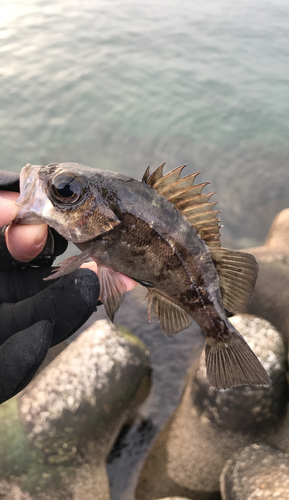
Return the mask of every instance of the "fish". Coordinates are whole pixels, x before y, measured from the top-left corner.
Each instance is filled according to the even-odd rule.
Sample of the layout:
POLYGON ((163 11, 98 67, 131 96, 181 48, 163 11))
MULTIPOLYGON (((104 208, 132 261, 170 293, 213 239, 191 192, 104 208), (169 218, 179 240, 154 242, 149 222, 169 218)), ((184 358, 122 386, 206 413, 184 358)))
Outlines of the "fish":
POLYGON ((66 259, 49 279, 60 277, 75 270, 90 258, 97 263, 100 286, 100 298, 111 321, 125 296, 126 286, 121 275, 128 276, 147 288, 146 296, 149 322, 156 315, 164 333, 169 337, 189 327, 193 318, 204 332, 207 377, 210 384, 217 389, 227 389, 240 385, 270 385, 271 381, 262 365, 243 337, 229 321, 226 311, 234 313, 242 311, 252 297, 258 272, 258 265, 254 256, 244 252, 223 248, 221 242, 219 211, 214 209, 217 202, 209 200, 214 193, 204 193, 203 189, 209 182, 196 184, 195 180, 199 172, 180 177, 186 164, 164 173, 164 162, 152 172, 147 168, 141 181, 115 172, 88 167, 77 163, 52 163, 46 166, 27 164, 20 172, 20 196, 17 201, 19 213, 15 222, 25 224, 46 223, 81 250, 80 254, 66 259))

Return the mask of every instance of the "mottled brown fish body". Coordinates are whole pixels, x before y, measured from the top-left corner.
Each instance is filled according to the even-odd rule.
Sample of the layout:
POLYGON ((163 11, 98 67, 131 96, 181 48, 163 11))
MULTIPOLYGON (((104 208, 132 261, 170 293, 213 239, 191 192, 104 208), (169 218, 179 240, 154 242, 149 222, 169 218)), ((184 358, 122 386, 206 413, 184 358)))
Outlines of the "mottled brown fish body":
POLYGON ((195 174, 180 179, 181 167, 163 176, 161 165, 152 175, 146 171, 142 182, 115 173, 93 169, 76 164, 64 163, 38 167, 28 166, 24 168, 21 177, 20 222, 30 221, 43 220, 53 227, 63 236, 74 243, 82 250, 82 254, 66 262, 53 277, 61 276, 76 269, 90 256, 97 262, 102 301, 111 320, 124 297, 125 287, 119 272, 129 276, 148 288, 147 298, 149 319, 156 314, 164 332, 169 336, 190 326, 192 316, 201 327, 206 337, 207 372, 210 383, 219 389, 242 384, 269 384, 269 379, 264 369, 241 335, 236 331, 227 318, 223 304, 231 311, 243 305, 251 298, 257 274, 256 260, 248 254, 221 249, 217 212, 213 211, 214 203, 208 201, 211 194, 202 194, 204 184, 194 185, 195 174))

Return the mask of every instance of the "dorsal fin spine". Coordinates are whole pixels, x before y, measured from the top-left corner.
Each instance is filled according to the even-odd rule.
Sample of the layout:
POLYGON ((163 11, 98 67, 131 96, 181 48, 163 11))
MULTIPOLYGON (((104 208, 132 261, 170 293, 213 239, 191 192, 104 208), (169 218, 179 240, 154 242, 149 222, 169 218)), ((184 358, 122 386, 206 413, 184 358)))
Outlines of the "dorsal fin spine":
POLYGON ((210 244, 215 249, 221 246, 219 228, 220 230, 220 220, 216 215, 221 211, 214 211, 213 209, 217 202, 209 201, 216 192, 208 193, 202 193, 203 188, 210 183, 206 182, 199 184, 194 184, 195 179, 200 172, 193 173, 181 178, 180 177, 182 171, 186 165, 180 166, 164 175, 163 170, 164 163, 163 163, 149 176, 149 167, 146 171, 143 177, 143 181, 156 191, 159 195, 163 196, 174 205, 177 210, 187 219, 196 230, 199 235, 206 243, 210 248, 210 244))
POLYGON ((163 168, 165 164, 165 162, 162 162, 157 168, 150 176, 147 181, 147 185, 148 184, 153 188, 155 188, 155 184, 161 179, 163 178, 163 168))
POLYGON ((196 223, 201 221, 205 222, 213 221, 217 220, 216 221, 220 222, 220 219, 217 218, 219 211, 213 212, 215 211, 207 211, 203 212, 196 210, 190 209, 192 210, 188 210, 185 212, 181 211, 181 212, 189 221, 192 217, 196 223))
POLYGON ((190 221, 193 220, 195 226, 198 224, 215 225, 215 224, 220 222, 220 219, 216 218, 210 219, 206 219, 208 218, 201 216, 196 217, 198 218, 196 218, 192 217, 194 216, 186 218, 190 221))
POLYGON ((175 201, 173 199, 180 195, 184 195, 184 193, 189 193, 189 195, 193 197, 190 199, 192 199, 200 194, 202 190, 206 185, 211 184, 208 182, 200 184, 184 188, 180 188, 180 190, 172 196, 171 196, 167 199, 173 203, 175 203, 175 201), (196 191, 195 194, 192 192, 196 191), (188 192, 192 191, 191 192, 191 193, 188 192))
POLYGON ((143 176, 142 181, 142 182, 147 183, 148 178, 149 180, 150 174, 150 166, 148 166, 143 176))
POLYGON ((199 215, 201 215, 205 213, 215 213, 217 214, 221 212, 221 210, 217 211, 211 211, 218 202, 212 201, 214 202, 208 202, 195 207, 187 207, 183 209, 180 209, 180 210, 185 216, 186 212, 195 210, 199 215), (205 211, 200 211, 203 209, 205 211))
MULTIPOLYGON (((169 200, 170 201, 181 210, 188 206, 194 207, 193 203, 195 199, 199 197, 201 193, 201 189, 195 190, 191 189, 186 195, 185 193, 177 195, 175 200, 173 201, 172 202, 170 197, 169 200)), ((199 188, 199 184, 195 187, 199 188)))
POLYGON ((168 185, 162 186, 161 182, 156 189, 157 189, 157 191, 168 199, 172 197, 173 196, 178 195, 187 191, 187 188, 200 187, 200 193, 203 187, 202 185, 196 185, 196 187, 193 183, 195 177, 189 176, 186 177, 181 179, 176 180, 176 182, 173 182, 168 185))
MULTIPOLYGON (((199 174, 195 173, 194 174, 190 174, 186 176, 181 179, 180 178, 173 183, 166 187, 163 192, 164 192, 168 189, 177 186, 175 185, 183 184, 181 183, 185 184, 185 182, 190 180, 193 183, 197 175, 199 174)), ((185 167, 183 166, 179 168, 182 169, 185 167)), ((193 184, 192 183, 192 188, 193 186, 193 184)), ((180 172, 181 174, 181 169, 180 172)), ((189 189, 191 188, 190 186, 189 189)))
POLYGON ((213 192, 211 193, 203 193, 197 196, 193 199, 194 203, 201 203, 208 202, 209 199, 215 194, 217 193, 213 192))
POLYGON ((164 191, 173 186, 180 180, 180 176, 183 169, 186 165, 185 165, 178 167, 172 171, 165 175, 160 179, 158 179, 158 182, 153 186, 157 191, 159 194, 163 194, 164 191), (171 177, 171 183, 167 184, 170 179, 171 177), (163 184, 163 188, 162 190, 162 186, 163 184))
MULTIPOLYGON (((208 198, 203 197, 203 198, 199 197, 193 200, 190 200, 196 204, 194 206, 192 203, 186 204, 184 208, 181 207, 180 204, 175 204, 176 208, 186 217, 187 217, 191 214, 202 214, 202 210, 204 206, 204 211, 208 211, 209 206, 208 198)), ((210 202, 212 203, 210 209, 211 213, 215 214, 215 212, 213 209, 216 203, 214 202, 210 202)))
POLYGON ((207 227, 203 230, 200 230, 205 234, 209 233, 215 235, 213 234, 218 234, 219 232, 219 226, 217 227, 213 226, 209 226, 207 227))
MULTIPOLYGON (((196 229, 200 228, 201 230, 205 223, 206 224, 214 223, 217 222, 215 221, 220 222, 220 219, 217 219, 213 218, 215 219, 205 220, 204 220, 197 222, 194 223, 194 227, 196 227, 196 229)), ((215 228, 214 224, 213 226, 206 226, 206 231, 208 230, 212 230, 210 229, 215 228)))

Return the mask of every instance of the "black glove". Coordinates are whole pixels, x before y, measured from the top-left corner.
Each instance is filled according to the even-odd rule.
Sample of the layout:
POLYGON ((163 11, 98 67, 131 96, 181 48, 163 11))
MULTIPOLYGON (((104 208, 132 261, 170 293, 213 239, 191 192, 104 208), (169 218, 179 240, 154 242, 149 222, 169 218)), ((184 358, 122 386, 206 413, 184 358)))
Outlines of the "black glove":
MULTIPOLYGON (((28 264, 19 263, 11 257, 6 247, 4 237, 4 231, 2 231, 0 237, 0 284, 0 404, 15 395, 29 383, 47 354, 48 348, 67 338, 79 328, 90 316, 96 309, 99 293, 99 282, 95 273, 87 269, 80 269, 70 274, 52 282, 42 280, 51 273, 51 265, 56 255, 65 250, 67 243, 56 232, 51 231, 46 245, 40 256, 28 264), (30 267, 37 265, 42 267, 30 267)), ((17 190, 17 174, 5 174, 3 182, 3 173, 0 172, 0 189, 17 190), (11 188, 7 179, 7 175, 11 175, 11 188)))

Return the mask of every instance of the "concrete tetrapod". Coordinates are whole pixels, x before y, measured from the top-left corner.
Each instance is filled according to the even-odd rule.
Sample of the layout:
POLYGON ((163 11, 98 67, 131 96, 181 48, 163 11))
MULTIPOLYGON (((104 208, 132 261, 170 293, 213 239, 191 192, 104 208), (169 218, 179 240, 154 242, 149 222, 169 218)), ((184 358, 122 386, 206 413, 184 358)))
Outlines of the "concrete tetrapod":
MULTIPOLYGON (((140 340, 126 331, 122 331, 106 320, 96 322, 84 332, 53 360, 30 384, 19 399, 19 416, 15 409, 15 401, 10 402, 6 408, 6 414, 10 412, 9 422, 14 421, 18 428, 17 442, 21 444, 26 463, 21 465, 21 477, 18 482, 22 489, 28 491, 32 498, 52 500, 64 499, 77 500, 84 497, 88 500, 110 500, 110 495, 105 460, 123 424, 148 393, 150 382, 150 364, 148 350, 140 340)), ((1 431, 5 433, 4 418, 0 422, 1 431)), ((13 474, 13 459, 9 470, 13 474)), ((2 466, 0 453, 0 471, 2 466)), ((9 442, 4 445, 9 448, 9 442)))
POLYGON ((220 481, 222 500, 244 500, 248 499, 253 500, 272 500, 285 500, 289 498, 289 455, 263 445, 257 445, 255 444, 237 452, 226 464, 222 472, 220 481))

